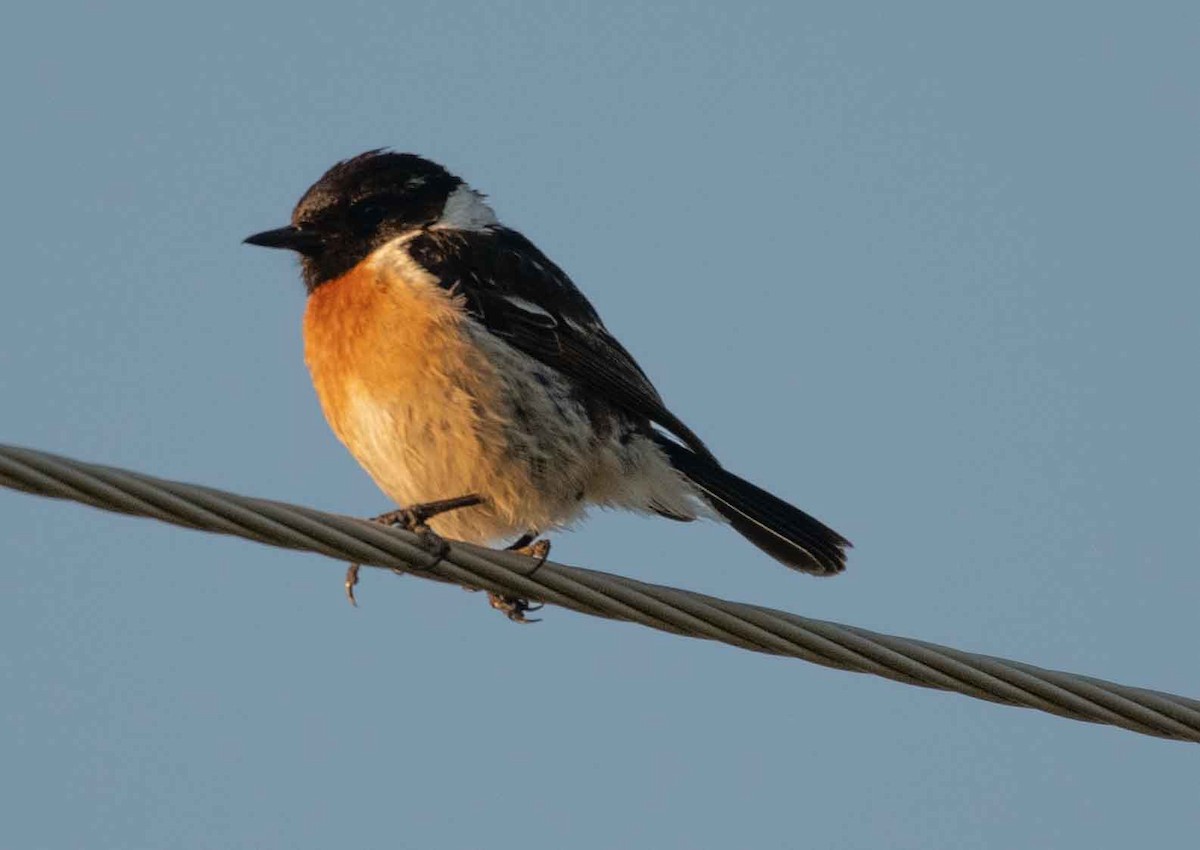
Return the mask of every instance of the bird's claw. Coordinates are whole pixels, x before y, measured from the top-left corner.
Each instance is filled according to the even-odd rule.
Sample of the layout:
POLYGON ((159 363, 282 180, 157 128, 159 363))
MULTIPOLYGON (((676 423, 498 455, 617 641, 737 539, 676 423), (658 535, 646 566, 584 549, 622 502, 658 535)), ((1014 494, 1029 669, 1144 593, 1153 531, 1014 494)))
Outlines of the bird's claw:
MULTIPOLYGON (((399 527, 416 535, 420 546, 431 556, 432 561, 420 568, 431 569, 439 563, 449 551, 449 543, 430 528, 425 522, 441 513, 481 504, 483 500, 479 495, 471 495, 397 509, 373 517, 370 521, 390 527, 399 527)), ((359 580, 360 564, 352 562, 348 567, 344 582, 345 592, 351 605, 357 607, 354 589, 359 580)), ((392 569, 401 576, 404 570, 392 569)))
POLYGON ((354 588, 358 583, 359 579, 360 563, 349 563, 344 581, 345 592, 350 603, 353 607, 357 607, 357 602, 355 597, 354 588))
POLYGON ((512 622, 523 624, 528 624, 540 622, 540 618, 530 619, 523 616, 527 613, 539 610, 543 607, 542 603, 531 604, 528 600, 506 596, 492 592, 488 592, 489 603, 492 608, 502 612, 512 622))
MULTIPOLYGON (((511 621, 523 624, 540 622, 540 618, 526 618, 524 614, 539 610, 543 607, 543 603, 532 604, 526 599, 490 592, 488 594, 489 603, 492 608, 502 612, 511 621)), ((551 546, 549 539, 535 540, 536 532, 529 532, 506 549, 536 559, 534 567, 524 575, 531 576, 546 562, 551 546)), ((463 588, 469 590, 474 588, 463 588)))
POLYGON ((549 539, 540 539, 528 545, 510 550, 527 556, 537 560, 534 566, 524 577, 530 577, 534 575, 546 561, 551 550, 551 544, 549 539))

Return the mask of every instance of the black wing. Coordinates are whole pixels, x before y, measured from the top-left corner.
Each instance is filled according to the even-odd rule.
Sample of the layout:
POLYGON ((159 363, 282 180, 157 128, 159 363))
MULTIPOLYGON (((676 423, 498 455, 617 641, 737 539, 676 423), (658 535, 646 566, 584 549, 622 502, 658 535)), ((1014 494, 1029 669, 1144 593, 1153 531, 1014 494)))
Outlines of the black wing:
POLYGON ((699 437, 670 412, 642 369, 605 327, 593 307, 566 274, 520 233, 501 226, 480 231, 426 230, 412 239, 407 246, 411 257, 439 279, 442 286, 464 296, 469 312, 492 332, 525 353, 550 366, 617 407, 646 418, 672 433, 698 454, 716 462, 699 437))

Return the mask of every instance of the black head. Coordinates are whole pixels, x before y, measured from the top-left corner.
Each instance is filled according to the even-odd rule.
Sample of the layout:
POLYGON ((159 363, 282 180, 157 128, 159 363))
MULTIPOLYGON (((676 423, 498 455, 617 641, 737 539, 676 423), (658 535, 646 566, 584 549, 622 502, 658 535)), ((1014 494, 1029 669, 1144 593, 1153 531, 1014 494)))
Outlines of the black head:
POLYGON ((374 250, 400 234, 438 221, 448 198, 464 182, 439 165, 416 155, 373 150, 335 165, 307 190, 293 211, 291 225, 250 236, 244 242, 253 245, 294 250, 301 255, 304 280, 309 291, 342 275, 374 250))

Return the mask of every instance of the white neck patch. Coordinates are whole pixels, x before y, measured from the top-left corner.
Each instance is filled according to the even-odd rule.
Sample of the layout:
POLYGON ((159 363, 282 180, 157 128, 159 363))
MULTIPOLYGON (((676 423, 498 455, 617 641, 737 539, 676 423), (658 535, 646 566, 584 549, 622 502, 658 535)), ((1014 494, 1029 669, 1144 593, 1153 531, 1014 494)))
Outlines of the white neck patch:
POLYGON ((447 199, 440 217, 429 229, 452 229, 478 231, 499 223, 493 211, 480 194, 463 183, 453 191, 447 199))

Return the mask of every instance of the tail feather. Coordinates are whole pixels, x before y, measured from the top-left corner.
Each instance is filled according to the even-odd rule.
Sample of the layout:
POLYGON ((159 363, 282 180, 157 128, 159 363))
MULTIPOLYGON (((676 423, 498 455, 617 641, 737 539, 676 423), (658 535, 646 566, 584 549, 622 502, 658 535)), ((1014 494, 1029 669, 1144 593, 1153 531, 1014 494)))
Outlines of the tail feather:
POLYGON ((712 460, 704 457, 656 432, 655 441, 667 456, 673 467, 685 476, 704 496, 709 503, 746 539, 787 566, 813 575, 832 576, 844 570, 846 560, 845 549, 851 546, 850 542, 815 518, 751 483, 725 470, 712 460))

